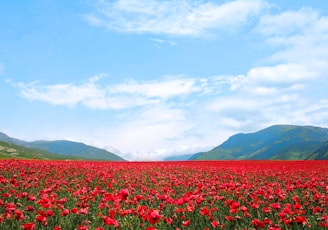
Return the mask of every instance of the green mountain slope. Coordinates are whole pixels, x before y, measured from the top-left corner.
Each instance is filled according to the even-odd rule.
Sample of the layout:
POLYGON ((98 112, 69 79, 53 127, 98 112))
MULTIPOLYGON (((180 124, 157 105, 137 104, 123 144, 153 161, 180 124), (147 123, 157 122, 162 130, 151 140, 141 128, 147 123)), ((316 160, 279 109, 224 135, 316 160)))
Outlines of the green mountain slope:
POLYGON ((50 152, 63 155, 70 156, 82 157, 87 159, 104 160, 120 161, 124 161, 124 159, 106 150, 87 145, 83 143, 76 142, 64 140, 59 140, 55 141, 39 141, 29 142, 27 146, 40 149, 50 152))
POLYGON ((328 160, 328 141, 325 143, 311 154, 307 159, 316 160, 328 160))
POLYGON ((55 154, 51 153, 38 149, 36 149, 28 148, 16 145, 15 144, 2 141, 0 141, 0 159, 8 158, 27 159, 52 159, 57 160, 72 159, 76 159, 76 157, 72 157, 55 154))
MULTIPOLYGON (((17 145, 18 146, 29 148, 32 148, 36 150, 41 150, 57 155, 57 158, 61 159, 61 158, 65 159, 69 158, 80 159, 105 160, 116 161, 126 161, 117 155, 106 150, 87 145, 83 143, 76 142, 64 140, 50 141, 37 141, 29 142, 10 137, 5 134, 0 132, 0 141, 2 141, 17 145)), ((51 159, 57 159, 56 158, 48 158, 51 159)))
POLYGON ((195 155, 190 159, 199 160, 230 159, 283 159, 281 160, 290 159, 307 159, 311 154, 328 140, 328 129, 324 128, 309 126, 281 125, 275 125, 254 133, 244 134, 237 134, 231 137, 221 145, 209 151, 195 155))

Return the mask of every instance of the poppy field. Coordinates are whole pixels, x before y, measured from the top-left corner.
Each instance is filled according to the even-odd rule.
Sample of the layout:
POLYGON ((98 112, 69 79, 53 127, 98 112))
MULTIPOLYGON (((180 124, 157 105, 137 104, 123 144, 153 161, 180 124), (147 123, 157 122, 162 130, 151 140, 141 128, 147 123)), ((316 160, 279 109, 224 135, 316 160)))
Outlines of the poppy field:
POLYGON ((79 230, 96 229, 145 229, 149 230, 160 229, 269 229, 273 230, 284 229, 328 229, 328 161, 201 161, 179 162, 109 162, 63 161, 13 160, 0 160, 0 230, 22 229, 26 230, 37 229, 75 229, 79 230))

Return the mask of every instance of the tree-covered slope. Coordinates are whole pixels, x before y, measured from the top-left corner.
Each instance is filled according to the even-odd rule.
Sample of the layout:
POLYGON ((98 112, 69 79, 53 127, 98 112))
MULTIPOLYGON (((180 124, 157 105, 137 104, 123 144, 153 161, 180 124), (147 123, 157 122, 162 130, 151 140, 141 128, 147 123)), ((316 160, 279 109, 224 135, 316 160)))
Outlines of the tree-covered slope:
POLYGON ((328 160, 328 141, 325 143, 311 154, 308 158, 308 159, 315 160, 328 160))
POLYGON ((29 146, 31 147, 40 149, 48 151, 54 153, 69 156, 75 156, 82 157, 88 159, 106 160, 119 161, 124 161, 124 159, 120 157, 115 154, 103 149, 98 148, 82 143, 64 140, 59 140, 55 141, 39 141, 29 142, 29 146))
MULTIPOLYGON (((0 132, 0 140, 9 143, 14 144, 21 147, 32 148, 36 150, 42 150, 59 156, 56 157, 60 159, 63 158, 86 159, 99 160, 122 161, 126 161, 117 155, 106 150, 95 147, 82 143, 64 140, 48 141, 37 141, 29 142, 10 137, 5 134, 0 132)), ((50 158, 55 160, 56 158, 50 158)))
POLYGON ((2 141, 0 141, 0 159, 7 159, 11 158, 22 159, 51 159, 55 160, 72 159, 77 159, 76 157, 60 155, 44 151, 45 150, 35 149, 29 148, 16 145, 15 144, 2 141))
POLYGON ((324 128, 309 126, 281 125, 275 125, 254 133, 244 134, 237 134, 231 137, 221 145, 207 152, 204 152, 193 157, 192 159, 197 160, 226 159, 303 159, 307 159, 311 154, 328 140, 328 129, 324 128))

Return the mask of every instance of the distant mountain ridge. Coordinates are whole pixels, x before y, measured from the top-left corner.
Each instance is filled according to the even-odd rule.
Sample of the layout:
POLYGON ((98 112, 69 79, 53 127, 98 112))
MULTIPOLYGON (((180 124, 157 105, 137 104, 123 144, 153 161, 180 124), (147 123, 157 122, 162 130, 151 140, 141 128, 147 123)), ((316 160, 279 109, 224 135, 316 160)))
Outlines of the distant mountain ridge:
POLYGON ((187 160, 195 154, 184 154, 182 155, 171 155, 164 158, 163 161, 185 161, 187 160))
POLYGON ((20 159, 44 159, 42 160, 51 159, 55 160, 82 159, 76 157, 57 154, 52 153, 42 150, 38 149, 34 149, 21 146, 11 143, 3 141, 0 141, 0 159, 13 159, 11 158, 20 159))
POLYGON ((77 158, 97 160, 125 161, 126 160, 117 155, 106 150, 102 149, 82 143, 65 140, 45 141, 44 140, 36 141, 29 142, 10 137, 4 133, 0 132, 0 141, 11 143, 19 146, 41 150, 55 154, 77 158))
MULTIPOLYGON (((215 160, 248 159, 255 160, 260 159, 285 160, 308 159, 312 153, 323 145, 328 141, 328 129, 319 127, 309 126, 283 125, 275 125, 253 133, 244 134, 242 133, 231 136, 228 140, 208 152, 204 152, 193 155, 189 160, 215 160)), ((313 155, 311 159, 316 159, 313 155)))

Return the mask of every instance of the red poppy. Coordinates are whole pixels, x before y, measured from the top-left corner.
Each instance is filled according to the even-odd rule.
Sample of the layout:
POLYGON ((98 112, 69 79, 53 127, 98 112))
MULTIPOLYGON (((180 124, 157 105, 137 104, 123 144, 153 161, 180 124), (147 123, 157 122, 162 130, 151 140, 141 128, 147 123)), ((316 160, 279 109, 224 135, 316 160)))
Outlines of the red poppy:
POLYGON ((280 209, 281 207, 280 203, 274 203, 270 204, 270 206, 271 207, 276 210, 280 209))
POLYGON ((17 208, 14 212, 15 214, 15 218, 18 220, 23 220, 24 219, 24 215, 22 211, 18 209, 17 208))
POLYGON ((147 217, 148 221, 152 224, 155 224, 159 222, 161 218, 161 215, 160 215, 158 210, 150 210, 148 214, 148 219, 147 217))
POLYGON ((102 218, 105 225, 111 226, 111 225, 115 227, 119 227, 119 222, 116 220, 112 218, 107 216, 103 216, 102 218))
POLYGON ((61 216, 65 216, 69 214, 69 210, 68 209, 64 209, 61 214, 61 216))
POLYGON ((172 218, 169 218, 165 217, 164 220, 164 222, 168 224, 172 224, 173 221, 172 218))
POLYGON ((26 206, 24 210, 28 212, 33 212, 36 210, 31 206, 26 206))
POLYGON ((22 229, 25 230, 35 230, 35 224, 33 223, 26 223, 22 225, 22 229))
POLYGON ((214 228, 218 227, 219 223, 217 220, 215 220, 211 222, 212 227, 214 228))
POLYGON ((185 227, 189 226, 190 222, 190 219, 182 222, 182 226, 185 227))
POLYGON ((126 189, 122 189, 119 194, 121 200, 126 200, 129 194, 129 190, 125 188, 126 189))
POLYGON ((202 215, 210 216, 211 214, 211 213, 207 206, 205 206, 201 208, 200 213, 202 215))
POLYGON ((43 223, 47 221, 47 217, 41 215, 37 215, 36 217, 36 221, 38 222, 42 222, 43 223))
POLYGON ((261 220, 257 219, 253 219, 252 221, 252 225, 253 224, 255 228, 264 228, 265 226, 265 225, 261 220))

